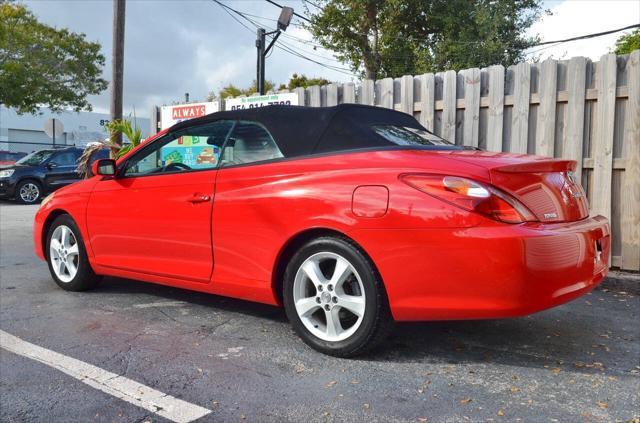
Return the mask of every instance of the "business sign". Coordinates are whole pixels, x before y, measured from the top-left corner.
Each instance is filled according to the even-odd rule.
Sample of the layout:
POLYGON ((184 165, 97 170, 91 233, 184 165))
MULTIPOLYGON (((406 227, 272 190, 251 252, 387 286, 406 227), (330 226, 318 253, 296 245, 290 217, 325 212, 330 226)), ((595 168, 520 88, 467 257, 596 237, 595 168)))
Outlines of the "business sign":
POLYGON ((165 166, 171 163, 180 163, 188 166, 193 169, 213 168, 217 163, 221 152, 219 146, 207 144, 207 137, 197 136, 182 136, 166 145, 161 148, 161 159, 165 166))
POLYGON ((280 94, 272 94, 260 96, 244 97, 229 99, 225 99, 225 110, 239 110, 262 107, 270 105, 298 105, 298 94, 294 93, 282 93, 280 94))
POLYGON ((165 129, 170 127, 179 122, 207 115, 219 111, 219 102, 215 101, 214 102, 196 103, 167 106, 161 107, 161 129, 165 129))

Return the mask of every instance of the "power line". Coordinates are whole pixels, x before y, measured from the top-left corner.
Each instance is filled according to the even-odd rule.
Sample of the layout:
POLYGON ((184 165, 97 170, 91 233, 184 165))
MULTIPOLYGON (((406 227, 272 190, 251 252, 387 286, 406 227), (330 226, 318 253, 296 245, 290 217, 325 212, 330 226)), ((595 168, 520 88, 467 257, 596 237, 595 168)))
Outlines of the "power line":
MULTIPOLYGON (((328 60, 340 63, 344 63, 339 60, 314 53, 304 49, 290 45, 281 40, 281 45, 275 45, 280 49, 290 54, 319 65, 331 70, 352 76, 356 76, 349 69, 320 62, 304 55, 294 49, 298 49, 303 51, 308 54, 323 60, 328 60)), ((544 50, 548 48, 556 46, 562 43, 584 39, 593 38, 635 28, 640 27, 639 23, 621 28, 569 38, 561 40, 547 41, 534 44, 528 48, 543 46, 547 46, 529 53, 530 54, 544 50)), ((229 12, 232 12, 239 16, 252 25, 257 29, 260 25, 246 16, 251 16, 257 19, 263 19, 271 21, 272 19, 250 14, 245 12, 241 12, 222 3, 218 0, 211 0, 219 5, 237 22, 250 31, 254 31, 229 12)), ((309 44, 316 44, 311 41, 306 40, 287 34, 283 34, 288 38, 295 42, 309 44)), ((282 8, 282 6, 271 0, 265 0, 278 7, 282 8)), ((301 15, 295 13, 293 14, 309 22, 309 19, 301 15)), ((485 42, 479 39, 478 41, 466 42, 468 44, 485 42)), ((398 57, 405 57, 405 54, 392 55, 398 57)), ((302 0, 311 3, 307 0, 302 0)))
POLYGON ((532 55, 540 52, 557 46, 563 43, 555 43, 557 44, 553 44, 545 45, 547 46, 525 53, 528 55, 532 55))
MULTIPOLYGON (((626 30, 640 27, 640 23, 638 23, 615 29, 568 38, 559 40, 545 41, 531 45, 529 48, 537 47, 545 45, 562 43, 579 40, 593 38, 626 30)), ((251 14, 246 12, 236 12, 259 19, 274 21, 278 20, 251 14)), ((283 34, 289 38, 297 38, 305 43, 309 43, 325 48, 321 45, 312 41, 304 40, 288 34, 283 34)), ((474 41, 456 41, 460 44, 476 44, 486 42, 483 40, 478 40, 474 41)), ((320 9, 323 9, 315 3, 309 0, 301 0, 320 9)), ((283 8, 281 5, 272 0, 264 0, 278 7, 283 8)), ((412 38, 399 35, 394 39, 402 38, 412 42, 412 38)), ((294 12, 295 15, 309 22, 311 22, 307 17, 298 14, 294 12)), ((363 35, 368 35, 367 33, 354 31, 354 34, 363 35)))
MULTIPOLYGON (((275 44, 276 47, 292 55, 319 65, 328 69, 351 76, 357 76, 350 71, 349 69, 323 63, 308 57, 294 50, 286 45, 275 44)), ((248 30, 253 33, 254 31, 230 13, 232 12, 241 17, 255 27, 256 29, 260 27, 256 22, 249 18, 244 13, 224 4, 218 0, 211 0, 223 8, 235 21, 239 23, 248 30)), ((329 59, 325 57, 322 59, 329 59)))
POLYGON ((303 0, 303 2, 307 3, 321 10, 322 10, 322 7, 320 6, 316 3, 309 0, 303 0))
POLYGON ((243 27, 252 32, 255 32, 245 24, 242 22, 227 10, 228 9, 237 13, 239 13, 238 12, 231 8, 225 5, 219 1, 217 0, 211 0, 214 2, 220 6, 221 6, 224 11, 243 27))
POLYGON ((348 69, 330 65, 325 64, 315 60, 307 57, 299 53, 292 50, 288 47, 277 44, 274 46, 288 53, 303 59, 319 65, 331 70, 350 76, 356 77, 359 75, 354 74, 350 71, 348 69))
MULTIPOLYGON (((292 45, 288 43, 281 39, 280 42, 285 45, 289 47, 289 48, 302 50, 304 52, 309 55, 314 56, 321 59, 331 61, 337 63, 342 63, 340 64, 344 63, 338 59, 334 57, 328 57, 318 53, 303 49, 296 45, 292 45)), ((297 41, 295 42, 302 43, 301 41, 297 41)))
POLYGON ((550 44, 563 43, 576 40, 587 39, 597 37, 614 33, 626 30, 640 27, 640 23, 620 28, 596 33, 579 36, 574 37, 561 40, 549 41, 541 42, 531 46, 532 47, 536 47, 550 44))
MULTIPOLYGON (((312 21, 305 16, 301 15, 294 11, 293 14, 298 17, 310 23, 312 21)), ((272 0, 265 0, 269 3, 278 7, 282 9, 284 7, 272 0)))
MULTIPOLYGON (((547 41, 534 44, 529 47, 536 47, 550 44, 554 44, 567 42, 572 41, 597 37, 614 33, 626 30, 640 27, 640 23, 616 29, 573 37, 561 40, 547 41)), ((310 4, 322 10, 322 8, 309 0, 302 0, 302 1, 310 4)), ((310 23, 312 22, 306 17, 298 14, 294 12, 294 16, 295 15, 301 18, 310 23)), ((280 8, 284 7, 271 0, 265 0, 268 2, 280 8)), ((476 41, 464 42, 469 44, 480 43, 484 42, 481 40, 476 41)), ((363 35, 368 35, 367 33, 359 32, 354 32, 354 34, 363 35)), ((403 36, 398 36, 399 38, 403 36)))

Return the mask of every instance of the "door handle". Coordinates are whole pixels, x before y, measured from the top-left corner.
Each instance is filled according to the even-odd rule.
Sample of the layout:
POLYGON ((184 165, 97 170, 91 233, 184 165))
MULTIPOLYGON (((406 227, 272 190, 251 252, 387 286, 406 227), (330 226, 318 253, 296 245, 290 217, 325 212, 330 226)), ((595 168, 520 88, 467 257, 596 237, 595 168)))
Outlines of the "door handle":
POLYGON ((205 194, 195 193, 188 201, 194 204, 199 203, 207 202, 211 200, 211 196, 205 194))

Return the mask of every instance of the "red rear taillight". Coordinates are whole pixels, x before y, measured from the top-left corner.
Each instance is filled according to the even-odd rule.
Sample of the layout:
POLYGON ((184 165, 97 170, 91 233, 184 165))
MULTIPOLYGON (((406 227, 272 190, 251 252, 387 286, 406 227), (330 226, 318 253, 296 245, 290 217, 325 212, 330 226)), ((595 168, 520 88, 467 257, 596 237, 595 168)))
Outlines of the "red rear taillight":
POLYGON ((521 203, 512 196, 493 187, 470 179, 454 176, 426 174, 400 174, 400 179, 410 186, 441 200, 469 211, 480 213, 493 219, 508 223, 520 223, 536 220, 535 216, 521 203))

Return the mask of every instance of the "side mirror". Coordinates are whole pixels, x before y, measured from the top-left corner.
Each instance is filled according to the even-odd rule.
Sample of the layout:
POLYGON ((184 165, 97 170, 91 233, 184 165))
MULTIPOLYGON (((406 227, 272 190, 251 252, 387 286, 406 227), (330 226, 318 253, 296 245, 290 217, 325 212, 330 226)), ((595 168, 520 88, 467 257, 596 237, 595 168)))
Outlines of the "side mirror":
POLYGON ((57 164, 53 162, 49 162, 46 166, 49 170, 56 168, 58 166, 57 164))
POLYGON ((111 176, 115 176, 116 170, 116 164, 115 160, 111 159, 100 159, 95 161, 92 165, 92 172, 94 175, 111 176))

